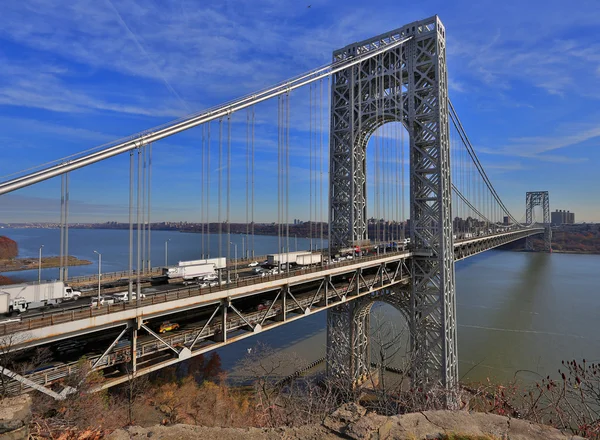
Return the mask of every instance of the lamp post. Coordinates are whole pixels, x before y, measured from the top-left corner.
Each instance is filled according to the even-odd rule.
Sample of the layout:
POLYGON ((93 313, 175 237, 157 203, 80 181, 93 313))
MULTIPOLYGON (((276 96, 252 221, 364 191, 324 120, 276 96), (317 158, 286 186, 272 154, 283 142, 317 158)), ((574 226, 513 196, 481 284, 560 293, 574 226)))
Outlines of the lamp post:
POLYGON ((234 245, 234 274, 236 281, 237 279, 237 244, 230 242, 230 245, 234 245))
POLYGON ((165 242, 165 266, 168 266, 168 243, 170 240, 171 239, 167 239, 165 242))
POLYGON ((42 258, 42 248, 45 246, 42 244, 39 249, 39 255, 38 274, 38 284, 41 284, 41 276, 42 258))
POLYGON ((97 254, 98 256, 98 307, 100 307, 100 303, 101 285, 101 270, 102 258, 102 254, 95 250, 93 252, 97 254))

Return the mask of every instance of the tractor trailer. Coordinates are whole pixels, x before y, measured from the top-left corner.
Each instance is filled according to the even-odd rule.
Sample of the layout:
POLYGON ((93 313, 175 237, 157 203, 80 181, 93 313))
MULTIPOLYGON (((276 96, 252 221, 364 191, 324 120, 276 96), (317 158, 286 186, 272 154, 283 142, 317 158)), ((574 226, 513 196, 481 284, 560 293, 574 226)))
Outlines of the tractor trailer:
POLYGON ((70 286, 65 285, 62 281, 56 281, 47 283, 33 284, 20 284, 0 286, 0 313, 9 314, 13 312, 21 313, 31 309, 52 305, 59 304, 64 301, 77 299, 81 296, 81 292, 73 290, 70 286))

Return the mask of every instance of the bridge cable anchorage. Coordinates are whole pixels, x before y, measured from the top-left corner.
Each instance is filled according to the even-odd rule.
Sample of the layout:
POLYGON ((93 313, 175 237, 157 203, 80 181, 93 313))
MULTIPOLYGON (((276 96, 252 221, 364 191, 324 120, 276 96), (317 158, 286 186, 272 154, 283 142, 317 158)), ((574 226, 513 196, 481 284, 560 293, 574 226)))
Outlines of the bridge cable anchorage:
POLYGON ((38 171, 32 172, 0 183, 0 195, 52 178, 66 172, 81 168, 139 147, 148 143, 157 141, 210 121, 214 120, 272 98, 285 94, 323 78, 330 77, 336 73, 390 50, 411 40, 412 36, 388 43, 376 49, 368 51, 341 61, 334 62, 263 90, 201 112, 193 114, 129 137, 92 149, 97 151, 88 154, 80 153, 68 156, 69 161, 60 163, 62 159, 44 164, 54 164, 38 171))

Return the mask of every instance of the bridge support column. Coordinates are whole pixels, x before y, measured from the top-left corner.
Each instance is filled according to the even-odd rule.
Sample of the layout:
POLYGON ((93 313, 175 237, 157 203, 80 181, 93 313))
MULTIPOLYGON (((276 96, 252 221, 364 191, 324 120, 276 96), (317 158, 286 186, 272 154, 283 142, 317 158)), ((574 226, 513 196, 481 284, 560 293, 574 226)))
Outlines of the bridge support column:
POLYGON ((227 342, 227 313, 229 305, 229 298, 221 301, 221 323, 220 333, 214 337, 216 342, 227 342))
POLYGON ((326 369, 328 379, 333 382, 336 387, 351 390, 354 374, 352 367, 353 349, 353 330, 352 322, 353 302, 347 302, 327 309, 327 336, 326 359, 326 369))
MULTIPOLYGON (((413 372, 414 385, 427 389, 437 387, 452 391, 458 383, 454 258, 452 227, 448 98, 445 40, 445 29, 438 17, 434 16, 364 41, 353 44, 334 52, 334 61, 339 61, 365 53, 385 42, 409 38, 407 42, 377 57, 336 73, 332 80, 330 160, 330 252, 361 244, 367 239, 366 184, 366 150, 369 137, 385 122, 400 121, 409 133, 411 245, 415 252, 411 268, 412 283, 411 318, 413 357, 418 360, 413 372), (377 88, 381 84, 389 88, 383 93, 377 88)), ((335 343, 342 345, 342 339, 334 330, 344 324, 350 338, 350 322, 338 310, 328 313, 328 324, 332 327, 329 347, 335 343)))
POLYGON ((137 318, 132 321, 131 326, 131 343, 130 347, 131 361, 131 373, 136 375, 137 369, 137 338, 139 329, 141 323, 139 318, 137 318))
MULTIPOLYGON (((543 221, 545 229, 544 236, 544 251, 551 252, 552 235, 549 202, 549 195, 548 191, 538 191, 534 192, 526 192, 526 224, 529 225, 533 224, 533 210, 535 206, 542 206, 543 214, 543 221)), ((531 236, 526 238, 526 250, 532 251, 534 250, 532 238, 531 236)))

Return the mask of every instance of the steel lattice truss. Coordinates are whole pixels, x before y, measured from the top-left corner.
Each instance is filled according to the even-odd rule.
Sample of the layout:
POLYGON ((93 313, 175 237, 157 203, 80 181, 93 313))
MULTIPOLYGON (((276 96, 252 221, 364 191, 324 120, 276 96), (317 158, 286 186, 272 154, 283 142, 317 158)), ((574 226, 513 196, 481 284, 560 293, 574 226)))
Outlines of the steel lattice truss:
MULTIPOLYGON (((410 136, 411 240, 417 251, 411 266, 412 284, 410 306, 412 351, 417 363, 414 373, 415 384, 429 388, 438 385, 452 390, 458 382, 454 261, 451 209, 450 150, 449 140, 445 29, 436 15, 429 19, 412 23, 394 31, 334 52, 334 60, 340 60, 401 38, 412 37, 409 41, 382 54, 338 73, 332 79, 330 162, 330 247, 335 250, 367 241, 366 188, 366 148, 369 137, 378 127, 389 121, 402 121, 410 136)), ((352 334, 358 327, 351 325, 351 310, 347 307, 329 311, 329 350, 335 350, 342 340, 351 347, 339 351, 351 352, 353 357, 359 356, 364 344, 352 344, 362 338, 352 334)), ((352 368, 353 361, 341 359, 329 368, 352 368)), ((359 372, 341 371, 335 374, 355 377, 359 372)))
MULTIPOLYGON (((526 224, 530 226, 533 222, 533 210, 535 206, 542 206, 543 212, 543 223, 545 227, 544 240, 544 250, 549 252, 551 249, 552 236, 550 212, 549 201, 549 195, 548 191, 538 191, 534 192, 526 192, 526 224)), ((526 240, 526 250, 533 250, 533 245, 532 238, 528 237, 526 240)))

